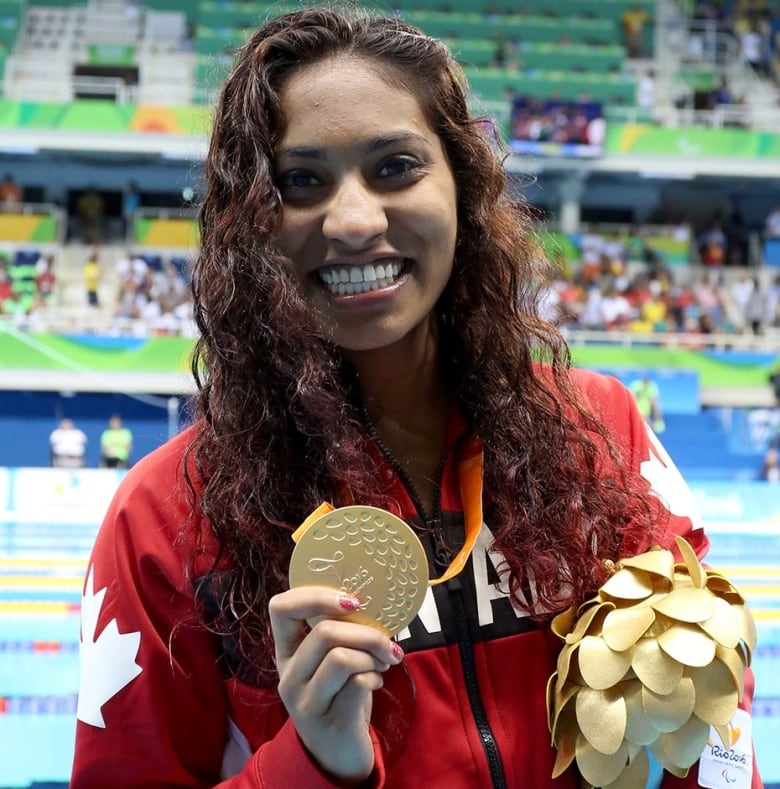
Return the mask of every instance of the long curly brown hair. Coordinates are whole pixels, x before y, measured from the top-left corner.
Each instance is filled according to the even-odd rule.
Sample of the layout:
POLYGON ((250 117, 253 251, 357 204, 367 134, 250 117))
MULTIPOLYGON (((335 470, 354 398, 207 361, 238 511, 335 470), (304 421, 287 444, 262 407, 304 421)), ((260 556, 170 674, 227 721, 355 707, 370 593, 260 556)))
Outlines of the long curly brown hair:
POLYGON ((490 499, 496 547, 505 555, 515 590, 527 577, 530 566, 539 604, 559 608, 592 592, 604 578, 602 559, 619 553, 621 542, 652 529, 652 508, 640 485, 621 465, 604 426, 580 401, 569 379, 570 355, 561 334, 536 314, 538 287, 549 280, 550 269, 533 234, 529 207, 508 194, 501 154, 467 106, 465 78, 445 46, 399 19, 319 8, 297 11, 265 23, 243 46, 218 98, 205 170, 205 191, 200 214, 201 244, 192 279, 200 335, 192 365, 198 387, 199 428, 188 452, 200 480, 191 482, 193 496, 219 546, 219 612, 210 624, 233 643, 261 682, 272 678, 272 649, 267 612, 269 598, 286 588, 292 530, 324 499, 337 500, 339 490, 350 489, 355 500, 382 506, 386 501, 365 456, 366 427, 357 400, 354 374, 319 330, 288 263, 275 244, 283 210, 274 177, 273 152, 286 124, 279 92, 295 69, 342 53, 369 60, 417 96, 429 122, 442 141, 457 184, 459 228, 452 277, 436 308, 441 346, 441 375, 485 449, 485 494, 490 499), (617 470, 605 476, 597 461, 607 447, 617 470))

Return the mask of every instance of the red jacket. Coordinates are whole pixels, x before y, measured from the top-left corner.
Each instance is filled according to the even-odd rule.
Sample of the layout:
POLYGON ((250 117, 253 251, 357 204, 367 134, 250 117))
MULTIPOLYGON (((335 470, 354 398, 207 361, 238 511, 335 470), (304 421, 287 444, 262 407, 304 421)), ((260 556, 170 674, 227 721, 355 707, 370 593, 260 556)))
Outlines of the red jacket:
MULTIPOLYGON (((71 789, 215 786, 245 789, 260 787, 324 789, 333 785, 307 755, 274 689, 252 687, 222 672, 223 645, 204 626, 189 623, 198 611, 193 586, 183 570, 189 553, 175 538, 190 513, 181 478, 182 454, 192 436, 186 431, 136 464, 121 484, 98 535, 86 578, 82 614, 82 667, 76 743, 71 789)), ((426 787, 469 789, 494 786, 575 789, 578 781, 572 770, 554 782, 550 777, 555 756, 546 723, 545 685, 555 666, 559 643, 549 630, 514 609, 508 598, 496 590, 498 558, 490 552, 490 532, 485 525, 467 566, 455 579, 432 589, 418 617, 398 637, 407 655, 403 663, 385 673, 385 687, 375 694, 372 722, 376 759, 373 786, 395 789, 426 787)), ((683 533, 701 557, 708 547, 691 494, 662 448, 651 438, 629 392, 614 379, 583 372, 577 374, 586 399, 610 420, 631 467, 640 469, 671 512, 668 542, 683 533)), ((440 504, 443 531, 463 529, 455 450, 447 457, 442 474, 440 504)), ((420 517, 412 496, 388 460, 388 479, 408 521, 420 517)), ((666 775, 663 786, 696 786, 696 766, 684 781, 666 775)), ((762 786, 755 770, 752 789, 762 786)))

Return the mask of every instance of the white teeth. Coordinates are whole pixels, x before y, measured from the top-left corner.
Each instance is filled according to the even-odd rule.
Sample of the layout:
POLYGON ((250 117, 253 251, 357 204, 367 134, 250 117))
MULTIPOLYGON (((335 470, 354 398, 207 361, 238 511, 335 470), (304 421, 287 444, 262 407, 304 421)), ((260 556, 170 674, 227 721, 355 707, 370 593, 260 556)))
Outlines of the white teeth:
POLYGON ((363 266, 345 266, 320 269, 317 273, 320 279, 334 295, 352 295, 358 293, 363 293, 389 286, 398 277, 403 265, 399 262, 388 262, 384 264, 367 264, 363 266))

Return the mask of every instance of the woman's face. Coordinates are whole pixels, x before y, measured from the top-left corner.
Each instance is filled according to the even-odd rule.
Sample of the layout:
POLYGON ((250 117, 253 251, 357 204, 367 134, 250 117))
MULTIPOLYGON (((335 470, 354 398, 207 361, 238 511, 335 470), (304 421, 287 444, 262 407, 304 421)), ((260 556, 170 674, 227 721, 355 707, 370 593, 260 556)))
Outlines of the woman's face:
POLYGON ((301 68, 288 79, 280 95, 287 128, 275 152, 275 177, 283 200, 283 216, 278 243, 296 270, 304 293, 320 315, 328 336, 344 350, 363 351, 384 348, 430 326, 428 319, 451 274, 457 231, 456 185, 439 138, 430 127, 414 94, 390 84, 367 60, 341 57, 301 68))

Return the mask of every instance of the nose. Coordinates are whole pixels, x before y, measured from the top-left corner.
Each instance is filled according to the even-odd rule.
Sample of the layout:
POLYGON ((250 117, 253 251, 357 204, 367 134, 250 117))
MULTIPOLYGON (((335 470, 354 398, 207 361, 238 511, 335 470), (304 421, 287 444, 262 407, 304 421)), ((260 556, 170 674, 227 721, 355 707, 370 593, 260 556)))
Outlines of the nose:
POLYGON ((344 179, 335 189, 327 206, 323 226, 323 233, 327 239, 338 242, 350 248, 361 249, 388 231, 388 220, 380 194, 374 193, 360 177, 350 177, 344 179))

